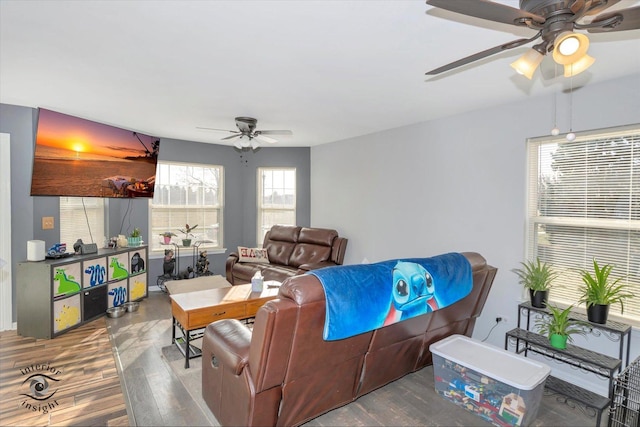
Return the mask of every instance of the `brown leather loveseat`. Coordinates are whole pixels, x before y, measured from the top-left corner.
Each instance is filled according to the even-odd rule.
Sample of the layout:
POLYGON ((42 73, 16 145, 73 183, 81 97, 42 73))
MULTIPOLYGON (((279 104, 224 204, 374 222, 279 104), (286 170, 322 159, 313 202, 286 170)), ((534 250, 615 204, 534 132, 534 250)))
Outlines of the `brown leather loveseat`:
POLYGON ((278 298, 266 303, 258 310, 252 331, 239 321, 230 319, 213 322, 207 326, 203 339, 202 388, 203 398, 220 424, 226 426, 297 426, 333 409, 349 403, 368 392, 433 363, 429 345, 453 334, 472 335, 476 320, 483 308, 497 270, 486 263, 485 259, 476 252, 462 253, 471 262, 473 286, 470 294, 454 304, 441 309, 351 337, 333 341, 323 341, 326 303, 324 288, 315 275, 306 274, 287 279, 280 288, 278 298))
POLYGON ((339 237, 337 231, 332 229, 312 228, 295 226, 275 225, 265 235, 263 246, 268 252, 269 263, 240 262, 238 252, 231 253, 226 262, 226 277, 228 282, 235 284, 249 283, 256 272, 261 270, 264 280, 274 280, 282 282, 287 278, 316 269, 329 266, 342 265, 347 245, 347 238, 339 237))

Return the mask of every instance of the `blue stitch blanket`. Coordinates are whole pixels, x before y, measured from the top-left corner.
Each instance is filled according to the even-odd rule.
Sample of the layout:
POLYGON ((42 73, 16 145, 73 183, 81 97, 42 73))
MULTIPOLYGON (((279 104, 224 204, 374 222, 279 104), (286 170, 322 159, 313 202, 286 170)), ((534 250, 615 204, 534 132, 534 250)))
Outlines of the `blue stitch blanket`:
POLYGON ((369 264, 330 267, 307 272, 316 276, 323 285, 327 303, 325 324, 323 336, 325 340, 338 340, 376 329, 380 327, 439 309, 455 303, 469 294, 472 288, 472 271, 468 260, 461 253, 450 253, 428 258, 419 258, 392 260, 369 264))

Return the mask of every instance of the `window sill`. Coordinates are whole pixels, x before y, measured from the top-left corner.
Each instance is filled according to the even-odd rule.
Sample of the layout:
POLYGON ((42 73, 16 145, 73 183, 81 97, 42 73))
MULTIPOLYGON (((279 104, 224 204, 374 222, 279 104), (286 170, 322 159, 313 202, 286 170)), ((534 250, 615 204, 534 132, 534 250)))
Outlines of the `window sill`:
MULTIPOLYGON (((206 250, 208 255, 226 254, 228 248, 202 248, 202 250, 206 250)), ((150 251, 148 258, 151 259, 159 259, 164 258, 164 249, 162 250, 158 250, 150 251)), ((180 257, 193 256, 192 251, 194 247, 192 246, 187 247, 179 246, 180 250, 181 250, 180 257)), ((164 245, 167 249, 171 249, 174 245, 164 245)))

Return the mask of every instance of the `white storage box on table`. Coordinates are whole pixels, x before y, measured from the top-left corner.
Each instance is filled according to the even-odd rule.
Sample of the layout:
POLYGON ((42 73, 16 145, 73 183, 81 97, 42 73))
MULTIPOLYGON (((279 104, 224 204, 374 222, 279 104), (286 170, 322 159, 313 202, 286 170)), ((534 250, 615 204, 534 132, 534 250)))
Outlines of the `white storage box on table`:
POLYGON ((522 357, 499 348, 461 335, 453 335, 431 345, 430 349, 433 355, 435 389, 441 396, 487 421, 498 426, 527 426, 536 418, 544 387, 544 383, 550 372, 550 367, 540 362, 522 357))

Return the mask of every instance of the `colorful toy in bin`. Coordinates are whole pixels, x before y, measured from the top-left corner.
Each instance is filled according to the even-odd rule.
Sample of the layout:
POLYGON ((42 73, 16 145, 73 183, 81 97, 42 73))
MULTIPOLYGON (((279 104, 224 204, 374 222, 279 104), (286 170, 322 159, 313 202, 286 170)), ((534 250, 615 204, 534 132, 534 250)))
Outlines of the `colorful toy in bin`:
POLYGON ((47 254, 50 256, 58 256, 64 254, 66 251, 66 243, 57 243, 52 246, 48 249, 47 254))

